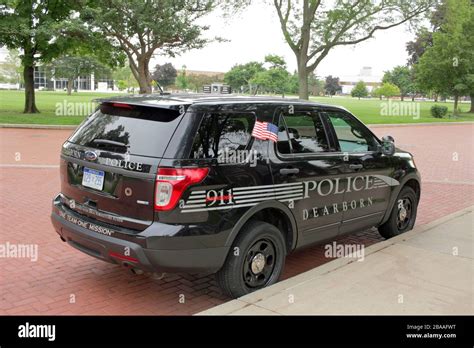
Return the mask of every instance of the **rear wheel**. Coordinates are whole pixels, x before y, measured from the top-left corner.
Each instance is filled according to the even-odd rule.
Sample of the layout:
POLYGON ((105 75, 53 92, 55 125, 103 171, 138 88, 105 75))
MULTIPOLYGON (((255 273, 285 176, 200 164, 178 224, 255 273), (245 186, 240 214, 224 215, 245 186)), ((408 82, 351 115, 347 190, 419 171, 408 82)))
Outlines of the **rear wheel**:
POLYGON ((223 267, 216 275, 217 281, 223 292, 232 297, 239 297, 277 282, 282 272, 286 254, 285 242, 282 234, 279 229, 273 225, 260 221, 252 221, 246 225, 237 237, 223 267))
POLYGON ((417 211, 418 200, 415 191, 407 186, 400 191, 389 218, 385 223, 378 228, 380 234, 387 239, 408 231, 412 229, 415 223, 417 211))

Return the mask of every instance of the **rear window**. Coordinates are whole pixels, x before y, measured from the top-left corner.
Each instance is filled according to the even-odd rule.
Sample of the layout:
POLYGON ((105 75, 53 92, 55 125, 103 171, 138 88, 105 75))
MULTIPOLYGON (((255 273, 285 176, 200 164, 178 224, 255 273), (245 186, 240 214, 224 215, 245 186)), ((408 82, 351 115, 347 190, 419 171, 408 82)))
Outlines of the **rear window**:
POLYGON ((246 149, 251 137, 251 132, 255 122, 255 115, 252 113, 209 113, 204 115, 197 133, 195 137, 191 154, 191 158, 197 159, 200 158, 217 158, 223 151, 240 150, 246 149))
POLYGON ((76 144, 93 148, 115 152, 154 157, 162 157, 165 150, 181 118, 178 111, 173 110, 145 107, 133 107, 129 109, 121 107, 114 107, 110 105, 101 105, 99 109, 88 118, 76 131, 70 138, 69 141, 76 144))

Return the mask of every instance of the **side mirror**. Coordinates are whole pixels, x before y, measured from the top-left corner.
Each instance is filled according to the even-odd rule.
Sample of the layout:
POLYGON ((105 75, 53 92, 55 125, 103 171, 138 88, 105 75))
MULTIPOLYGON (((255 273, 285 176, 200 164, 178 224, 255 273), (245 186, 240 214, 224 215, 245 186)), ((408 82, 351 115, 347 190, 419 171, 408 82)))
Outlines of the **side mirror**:
POLYGON ((394 139, 392 136, 388 135, 382 138, 382 144, 381 151, 384 155, 391 156, 395 153, 395 148, 394 139))

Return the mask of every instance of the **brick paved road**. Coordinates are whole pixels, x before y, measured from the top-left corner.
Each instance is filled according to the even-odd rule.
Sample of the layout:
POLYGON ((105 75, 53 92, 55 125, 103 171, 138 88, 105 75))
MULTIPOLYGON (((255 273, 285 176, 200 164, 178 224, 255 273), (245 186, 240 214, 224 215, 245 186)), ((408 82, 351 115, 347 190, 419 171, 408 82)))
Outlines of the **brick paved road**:
MULTIPOLYGON (((220 294, 212 276, 171 275, 161 280, 153 280, 145 276, 134 276, 117 267, 100 261, 78 252, 60 241, 53 229, 49 219, 51 198, 59 191, 59 179, 57 174, 58 150, 70 131, 51 130, 0 129, 0 243, 39 244, 39 258, 37 262, 15 258, 0 259, 0 314, 192 314, 229 300, 220 294), (178 302, 182 293, 185 297, 185 303, 178 302), (75 298, 75 303, 70 303, 71 298, 75 298)), ((397 145, 414 153, 423 177, 423 189, 417 224, 422 224, 474 204, 474 187, 472 181, 474 171, 472 158, 474 125, 450 125, 446 126, 422 126, 373 128, 378 135, 390 134, 395 137, 397 145)), ((328 261, 324 256, 322 246, 315 246, 295 253, 288 257, 284 278, 306 271, 328 261)), ((338 242, 373 244, 381 239, 376 231, 368 231, 342 238, 338 242)))

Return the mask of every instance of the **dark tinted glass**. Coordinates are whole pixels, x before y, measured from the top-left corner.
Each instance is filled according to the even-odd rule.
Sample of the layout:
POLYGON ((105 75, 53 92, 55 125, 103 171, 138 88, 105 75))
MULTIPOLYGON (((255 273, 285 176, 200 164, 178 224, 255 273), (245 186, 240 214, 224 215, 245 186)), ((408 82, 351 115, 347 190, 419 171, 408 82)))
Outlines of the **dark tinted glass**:
POLYGON ((87 119, 68 140, 73 143, 97 149, 101 149, 114 152, 135 154, 144 156, 161 157, 163 154, 181 118, 179 112, 156 108, 136 107, 132 109, 121 108, 117 108, 109 106, 101 106, 100 110, 98 110, 87 119))
POLYGON ((191 154, 191 158, 217 158, 220 152, 227 150, 245 150, 251 137, 251 133, 255 120, 254 114, 248 113, 220 113, 218 114, 204 114, 201 124, 194 140, 193 146, 191 154))
POLYGON ((283 154, 290 153, 296 154, 324 152, 329 150, 328 142, 322 122, 319 115, 309 112, 301 112, 290 115, 281 115, 280 118, 278 140, 277 147, 279 152, 283 154))
POLYGON ((372 134, 354 118, 347 114, 336 112, 326 112, 333 126, 338 139, 339 145, 342 152, 352 152, 354 153, 359 152, 376 151, 378 143, 372 134))

